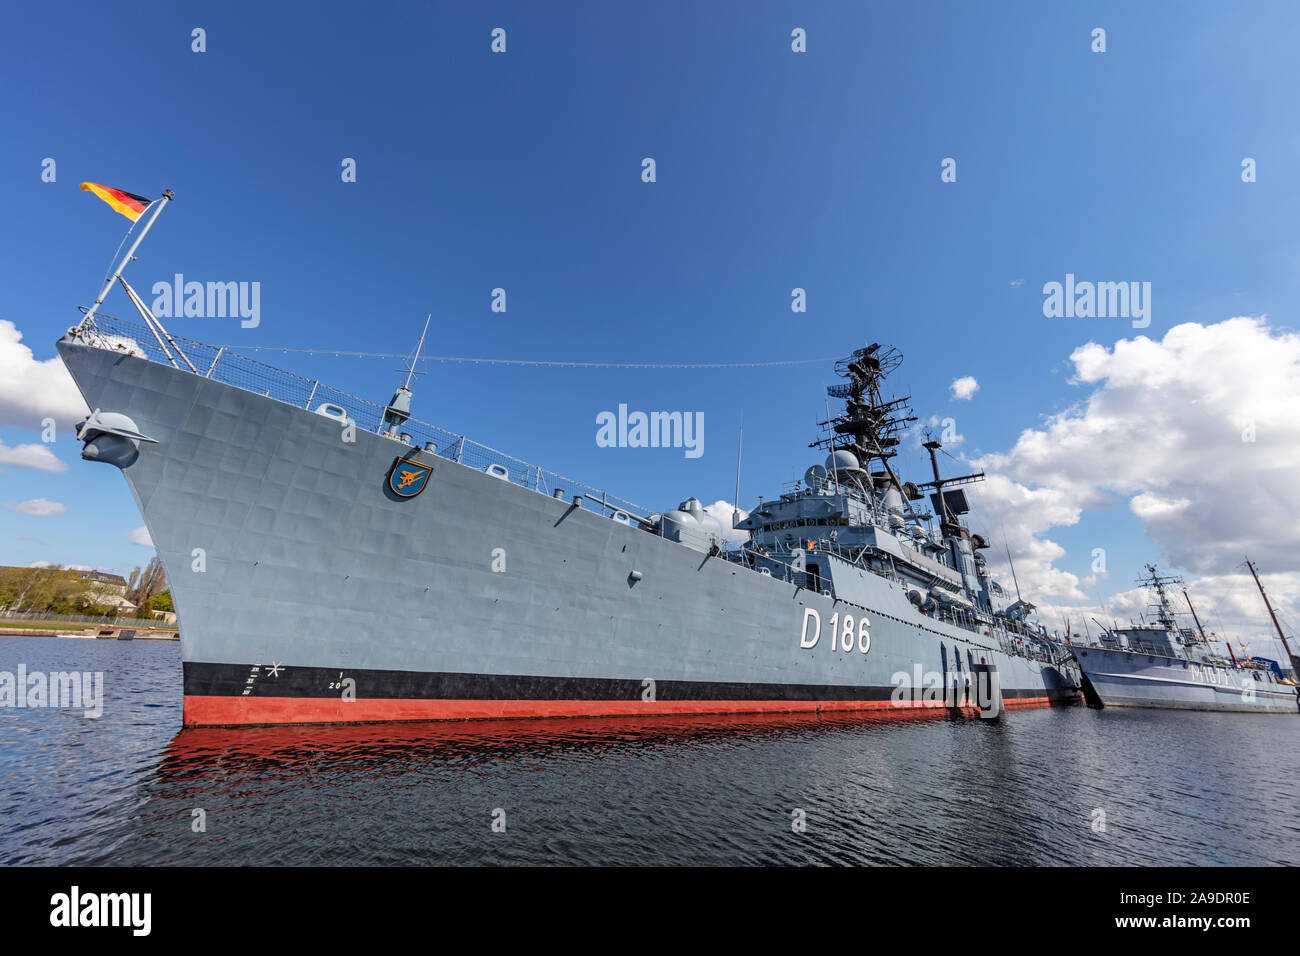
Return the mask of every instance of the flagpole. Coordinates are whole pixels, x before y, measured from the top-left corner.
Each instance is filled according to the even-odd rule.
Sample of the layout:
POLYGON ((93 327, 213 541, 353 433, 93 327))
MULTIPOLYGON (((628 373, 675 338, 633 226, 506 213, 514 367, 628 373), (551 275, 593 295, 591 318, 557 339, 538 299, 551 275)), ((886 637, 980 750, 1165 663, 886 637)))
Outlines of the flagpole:
POLYGON ((104 299, 127 265, 131 260, 136 250, 167 202, 174 198, 172 190, 168 189, 163 191, 161 199, 155 201, 151 205, 157 206, 145 223, 136 239, 115 269, 113 273, 106 281, 98 296, 78 327, 83 327, 90 323, 96 311, 102 304, 104 299))

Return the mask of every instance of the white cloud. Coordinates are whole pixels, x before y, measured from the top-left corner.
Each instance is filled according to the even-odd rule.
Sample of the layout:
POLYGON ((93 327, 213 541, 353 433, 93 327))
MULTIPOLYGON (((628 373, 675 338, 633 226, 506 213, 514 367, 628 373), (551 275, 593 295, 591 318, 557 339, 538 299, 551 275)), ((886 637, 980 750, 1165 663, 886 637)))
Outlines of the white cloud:
POLYGON ((23 335, 11 321, 0 319, 0 424, 39 429, 44 418, 52 418, 60 425, 69 425, 87 414, 88 409, 59 356, 38 362, 29 347, 21 343, 23 335))
POLYGON ((1095 571, 1087 575, 1082 580, 1082 587, 1089 590, 1096 586, 1097 582, 1109 579, 1109 571, 1095 571))
POLYGON ((951 397, 956 400, 967 400, 971 399, 980 387, 978 381, 972 376, 964 376, 953 380, 950 386, 951 397))
POLYGON ((54 456, 46 444, 26 444, 9 447, 0 442, 0 468, 7 466, 26 468, 48 472, 61 472, 67 470, 67 465, 54 456))
MULTIPOLYGON (((725 539, 730 542, 741 543, 748 541, 749 536, 747 531, 734 529, 732 525, 734 505, 724 500, 719 500, 704 507, 704 511, 716 518, 722 523, 725 539)), ((741 510, 739 514, 741 521, 748 516, 748 511, 741 510)))
POLYGON ((4 502, 3 507, 29 516, 51 516, 65 513, 67 509, 62 503, 50 501, 42 498, 19 502, 15 501, 4 502))
POLYGON ((1084 511, 1066 492, 1050 487, 1030 488, 1002 474, 990 471, 976 492, 968 497, 978 512, 972 515, 974 530, 986 536, 992 546, 984 554, 1000 581, 1012 590, 1011 575, 1006 559, 1008 549, 1015 564, 1015 576, 1025 598, 1037 604, 1053 595, 1070 601, 1087 601, 1089 596, 1080 589, 1077 575, 1055 567, 1053 563, 1066 556, 1066 548, 1042 535, 1049 528, 1076 525, 1084 511))
POLYGON ((1021 286, 1025 282, 1025 278, 1017 278, 1009 282, 1009 285, 1013 287, 1017 287, 1021 286))
MULTIPOLYGON (((991 474, 977 498, 1004 523, 1023 588, 1029 580, 1036 595, 1078 604, 1089 600, 1078 585, 1093 586, 1103 574, 1083 579, 1054 567, 1065 551, 1044 535, 1052 528, 1076 524, 1085 512, 1125 502, 1159 552, 1162 565, 1200 574, 1225 590, 1221 604, 1241 627, 1248 619, 1236 613, 1259 596, 1242 587, 1239 566, 1246 554, 1276 572, 1279 594, 1300 594, 1300 481, 1295 481, 1300 459, 1300 333, 1270 328, 1263 318, 1240 317, 1209 325, 1190 323, 1174 326, 1159 341, 1140 336, 1106 346, 1090 342, 1072 352, 1073 384, 1093 387, 1078 403, 1023 432, 1009 452, 985 455, 973 463, 991 474)), ((1094 546, 1106 548, 1109 542, 1100 537, 1094 546)))
POLYGON ((1191 504, 1190 500, 1186 498, 1170 499, 1148 492, 1143 492, 1130 499, 1130 510, 1140 519, 1144 521, 1162 520, 1172 518, 1177 518, 1185 513, 1191 504))
POLYGON ((132 543, 149 548, 153 548, 154 544, 146 526, 141 526, 128 533, 127 537, 132 543))

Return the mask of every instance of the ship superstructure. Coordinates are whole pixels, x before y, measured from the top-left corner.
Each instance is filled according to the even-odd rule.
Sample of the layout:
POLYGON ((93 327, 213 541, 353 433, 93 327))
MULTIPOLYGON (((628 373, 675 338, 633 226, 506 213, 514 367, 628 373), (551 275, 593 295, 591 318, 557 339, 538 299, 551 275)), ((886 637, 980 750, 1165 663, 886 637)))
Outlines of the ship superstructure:
POLYGON ((750 542, 737 556, 743 563, 775 574, 800 574, 808 588, 837 597, 836 583, 865 569, 897 584, 923 619, 942 622, 995 639, 1008 653, 1028 653, 1052 660, 1065 655, 1043 625, 1032 622, 1033 604, 1011 598, 991 573, 982 551, 990 546, 986 537, 970 530, 961 520, 971 509, 961 486, 983 480, 983 472, 944 478, 936 458, 942 442, 929 437, 923 444, 930 457, 933 479, 919 484, 902 480, 892 464, 909 423, 915 422, 906 397, 885 397, 881 388, 887 375, 902 363, 899 350, 876 343, 856 351, 836 364, 836 371, 845 381, 827 388, 830 397, 844 402, 843 412, 821 423, 828 433, 811 444, 830 453, 823 464, 813 464, 793 490, 773 500, 761 500, 753 512, 733 526, 749 532, 750 542))

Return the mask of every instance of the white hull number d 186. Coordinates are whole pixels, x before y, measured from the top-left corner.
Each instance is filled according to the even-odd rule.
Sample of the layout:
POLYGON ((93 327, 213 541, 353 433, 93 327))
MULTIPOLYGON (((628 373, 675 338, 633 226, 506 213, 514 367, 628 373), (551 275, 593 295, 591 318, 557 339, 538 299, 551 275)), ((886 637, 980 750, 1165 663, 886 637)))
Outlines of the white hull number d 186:
MULTIPOLYGON (((853 615, 847 613, 843 614, 842 622, 840 612, 836 612, 828 621, 830 650, 852 651, 856 645, 857 650, 864 654, 868 653, 871 646, 870 623, 865 614, 855 620, 853 615)), ((821 636, 822 626, 820 615, 814 608, 805 606, 799 647, 803 649, 811 649, 817 645, 821 636)))

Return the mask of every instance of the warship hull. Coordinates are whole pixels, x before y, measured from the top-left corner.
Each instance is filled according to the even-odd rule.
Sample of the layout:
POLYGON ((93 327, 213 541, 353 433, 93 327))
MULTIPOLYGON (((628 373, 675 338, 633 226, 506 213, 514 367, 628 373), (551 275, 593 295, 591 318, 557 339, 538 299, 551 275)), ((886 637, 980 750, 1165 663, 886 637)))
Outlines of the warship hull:
POLYGON ((1075 649, 1074 653, 1086 680, 1085 692, 1093 706, 1288 714, 1300 714, 1300 702, 1295 687, 1261 680, 1251 671, 1118 649, 1090 646, 1075 649))
POLYGON ((1077 703, 1081 684, 1074 664, 1006 654, 997 637, 929 618, 910 604, 902 584, 827 556, 821 573, 835 576, 835 598, 682 545, 501 475, 358 428, 348 441, 339 422, 307 408, 164 363, 63 338, 57 347, 90 408, 126 415, 148 439, 121 467, 164 567, 180 622, 186 726, 841 710, 919 716, 973 708, 972 698, 919 693, 912 678, 936 673, 967 689, 988 673, 1006 708, 1077 703), (430 469, 417 496, 396 495, 388 477, 403 457, 430 469), (830 621, 839 613, 859 619, 848 646, 825 633, 811 647, 808 620, 830 621))

